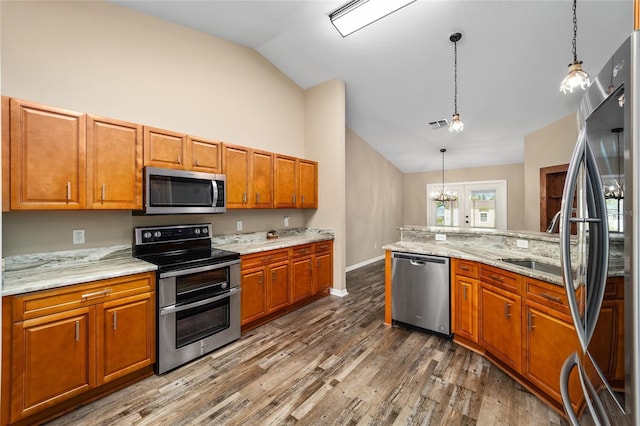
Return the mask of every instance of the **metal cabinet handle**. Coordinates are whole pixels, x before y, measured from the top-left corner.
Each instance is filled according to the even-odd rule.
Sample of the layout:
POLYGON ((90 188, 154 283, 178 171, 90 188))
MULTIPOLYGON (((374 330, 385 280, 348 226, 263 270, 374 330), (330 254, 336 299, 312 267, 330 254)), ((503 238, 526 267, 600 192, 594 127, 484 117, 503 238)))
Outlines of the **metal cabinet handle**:
POLYGON ((505 316, 508 320, 511 316, 510 309, 511 304, 505 302, 504 306, 505 308, 505 316))
POLYGON ((179 164, 181 164, 181 156, 178 156, 176 162, 179 164))
POLYGON ((195 166, 199 166, 198 161, 199 160, 195 159, 193 165, 195 166))
POLYGON ((259 191, 256 195, 256 203, 259 203, 260 201, 260 196, 259 191))
POLYGON ((72 182, 68 181, 66 186, 67 196, 67 200, 71 200, 71 183, 72 182))
POLYGON ((81 321, 77 320, 75 322, 75 341, 78 342, 80 341, 80 322, 81 321))
POLYGON ((467 300, 467 287, 463 287, 463 300, 467 300))
POLYGON ((115 331, 117 328, 117 311, 114 311, 113 314, 113 330, 115 331))
POLYGON ((531 331, 535 328, 533 321, 534 321, 534 315, 532 315, 529 311, 527 314, 527 322, 528 330, 531 331))
POLYGON ((104 201, 105 199, 106 189, 106 185, 107 184, 103 183, 101 189, 101 200, 104 201))
POLYGON ((260 275, 258 281, 259 285, 262 285, 263 283, 262 275, 260 275))
POLYGON ((469 271, 469 268, 467 266, 463 265, 459 267, 461 268, 460 269, 464 271, 469 271))
POLYGON ((296 196, 294 193, 292 196, 292 203, 295 204, 296 202, 296 196))
POLYGON ((503 283, 503 278, 497 275, 490 275, 489 277, 492 279, 501 283, 503 283))
POLYGON ((106 296, 110 294, 112 290, 110 289, 105 289, 100 291, 84 294, 80 297, 85 300, 88 299, 102 297, 106 296))
POLYGON ((275 271, 272 271, 272 281, 275 282, 277 277, 277 271, 273 270, 275 271))
POLYGON ((304 204, 305 202, 305 197, 303 194, 301 197, 301 204, 304 204))
POLYGON ((554 296, 550 294, 546 293, 540 293, 540 296, 551 301, 557 302, 558 303, 562 303, 562 299, 560 297, 554 296))
POLYGON ((245 204, 247 203, 247 196, 246 192, 243 192, 242 197, 242 203, 245 204))

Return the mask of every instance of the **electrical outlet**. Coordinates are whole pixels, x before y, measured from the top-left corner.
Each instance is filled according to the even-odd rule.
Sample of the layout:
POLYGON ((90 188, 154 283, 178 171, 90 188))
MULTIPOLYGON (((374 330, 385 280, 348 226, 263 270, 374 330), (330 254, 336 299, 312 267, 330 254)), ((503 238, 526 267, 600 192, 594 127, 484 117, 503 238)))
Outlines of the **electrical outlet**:
POLYGON ((73 230, 72 233, 73 244, 84 244, 85 242, 85 231, 84 229, 81 229, 77 230, 73 230))
POLYGON ((289 226, 289 216, 284 216, 284 226, 287 227, 289 226))
POLYGON ((446 241, 446 234, 435 234, 435 240, 438 241, 446 241))
POLYGON ((237 221, 236 224, 237 231, 242 231, 243 227, 243 222, 241 221, 237 221))
POLYGON ((524 240, 518 239, 516 240, 517 246, 517 248, 528 248, 528 240, 524 240))

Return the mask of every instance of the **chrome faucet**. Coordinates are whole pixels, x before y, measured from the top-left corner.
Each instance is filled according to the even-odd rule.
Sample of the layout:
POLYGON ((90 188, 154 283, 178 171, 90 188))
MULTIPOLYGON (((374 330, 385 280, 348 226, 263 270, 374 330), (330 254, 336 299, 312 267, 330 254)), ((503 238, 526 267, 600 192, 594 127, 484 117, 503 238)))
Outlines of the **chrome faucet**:
POLYGON ((549 226, 547 227, 546 232, 549 233, 549 234, 554 233, 554 229, 555 229, 558 222, 560 216, 562 212, 562 209, 555 214, 550 222, 549 226))

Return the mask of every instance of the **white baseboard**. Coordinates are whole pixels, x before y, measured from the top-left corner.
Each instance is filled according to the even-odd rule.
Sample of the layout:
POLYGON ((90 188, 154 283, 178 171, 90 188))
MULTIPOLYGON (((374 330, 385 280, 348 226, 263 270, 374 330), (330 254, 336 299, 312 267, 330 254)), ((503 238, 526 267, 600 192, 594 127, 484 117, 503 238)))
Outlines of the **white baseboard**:
POLYGON ((359 268, 384 259, 386 255, 383 255, 370 259, 364 261, 347 267, 344 271, 349 272, 359 268))
POLYGON ((338 289, 331 288, 330 290, 330 294, 336 296, 340 297, 344 297, 348 295, 348 291, 346 289, 340 290, 336 290, 338 289))

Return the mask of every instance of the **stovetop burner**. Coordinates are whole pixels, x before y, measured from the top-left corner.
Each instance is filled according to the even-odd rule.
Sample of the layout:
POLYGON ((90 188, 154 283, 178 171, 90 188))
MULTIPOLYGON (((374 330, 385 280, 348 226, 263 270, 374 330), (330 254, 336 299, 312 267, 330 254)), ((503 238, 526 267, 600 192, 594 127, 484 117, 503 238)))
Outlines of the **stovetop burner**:
POLYGON ((137 258, 157 265, 161 271, 189 268, 214 264, 239 259, 240 255, 238 253, 211 247, 211 224, 198 224, 194 225, 164 226, 160 227, 140 227, 134 229, 134 236, 133 255, 137 258))

